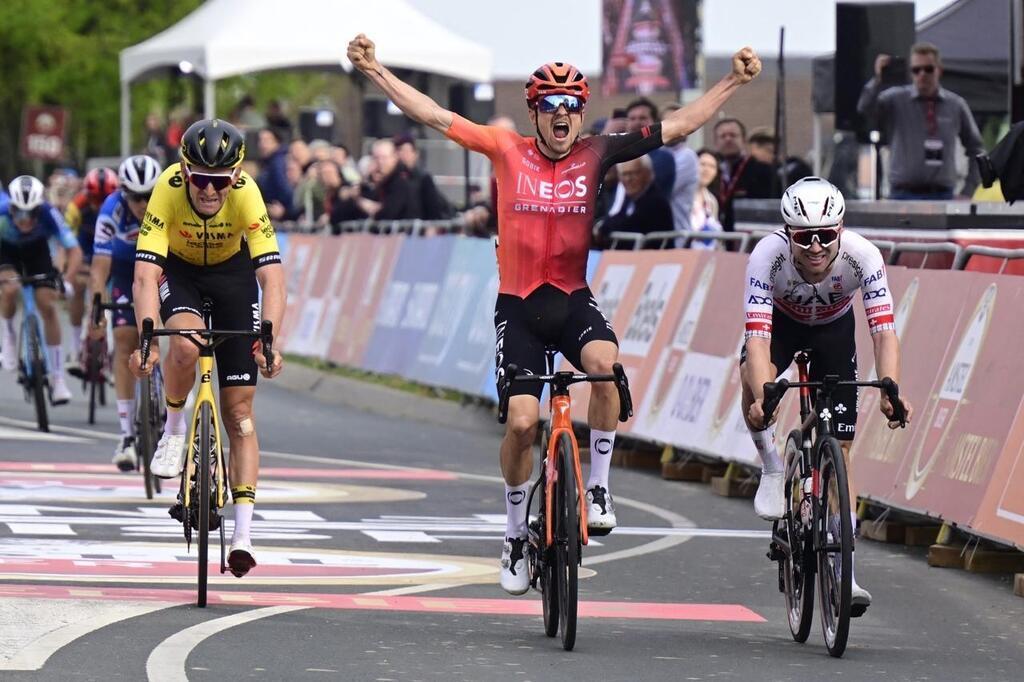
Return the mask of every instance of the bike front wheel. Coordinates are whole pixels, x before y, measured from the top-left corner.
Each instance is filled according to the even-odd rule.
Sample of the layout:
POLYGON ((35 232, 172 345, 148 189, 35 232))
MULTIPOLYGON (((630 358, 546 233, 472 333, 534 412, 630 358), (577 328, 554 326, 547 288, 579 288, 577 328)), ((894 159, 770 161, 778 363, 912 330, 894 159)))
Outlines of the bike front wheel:
POLYGON ((580 533, 578 509, 579 502, 576 481, 572 441, 567 433, 561 433, 558 440, 557 461, 558 479, 556 485, 556 532, 555 544, 557 559, 561 641, 564 649, 570 651, 575 647, 578 599, 578 570, 580 562, 580 533))
POLYGON ((787 438, 783 460, 786 466, 786 516, 778 522, 786 531, 790 551, 782 562, 783 583, 789 627, 795 641, 802 643, 808 638, 812 623, 815 587, 814 576, 814 557, 812 535, 802 519, 801 511, 804 495, 801 475, 802 433, 795 429, 787 438))
POLYGON ((200 419, 199 464, 197 473, 199 485, 198 544, 198 607, 205 607, 207 602, 209 537, 210 521, 211 473, 212 452, 215 446, 212 428, 212 411, 208 402, 203 402, 200 408, 200 419))
POLYGON ((30 391, 35 409, 38 429, 42 432, 49 432, 48 415, 46 401, 46 383, 47 379, 46 364, 42 354, 43 350, 39 332, 39 323, 37 318, 31 316, 22 323, 26 326, 29 374, 27 387, 30 391))
POLYGON ((143 474, 145 491, 147 499, 152 499, 154 494, 154 478, 151 473, 151 459, 154 452, 156 442, 153 422, 151 415, 154 409, 153 383, 149 377, 145 377, 139 381, 139 398, 136 421, 137 427, 137 458, 141 464, 140 469, 143 474))
POLYGON ((840 443, 834 438, 830 437, 821 442, 819 453, 820 496, 817 529, 819 536, 819 549, 817 559, 817 569, 821 624, 828 653, 834 657, 841 657, 846 648, 850 625, 853 554, 853 534, 847 473, 840 443))

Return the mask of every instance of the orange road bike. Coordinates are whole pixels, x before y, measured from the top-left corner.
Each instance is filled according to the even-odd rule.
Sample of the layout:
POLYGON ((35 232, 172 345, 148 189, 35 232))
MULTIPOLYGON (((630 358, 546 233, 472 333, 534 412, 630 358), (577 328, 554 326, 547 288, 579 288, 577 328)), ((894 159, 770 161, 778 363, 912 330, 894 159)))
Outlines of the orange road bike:
POLYGON ((874 387, 882 389, 894 407, 894 420, 905 426, 906 419, 896 383, 889 377, 873 382, 841 381, 837 375, 826 375, 822 381, 809 381, 810 351, 801 351, 795 354, 799 380, 791 383, 785 379, 764 384, 764 413, 766 423, 770 420, 788 388, 799 388, 801 426, 788 435, 784 451, 786 512, 782 519, 774 522, 768 558, 778 562, 780 591, 785 595, 788 621, 794 641, 805 642, 811 627, 816 583, 819 596, 819 614, 827 650, 832 657, 842 657, 847 645, 851 617, 863 615, 864 610, 853 608, 851 595, 854 540, 854 530, 850 512, 854 501, 850 497, 847 471, 840 443, 835 437, 834 414, 847 406, 833 403, 832 393, 840 386, 874 387))
POLYGON ((578 597, 578 570, 582 560, 582 546, 588 545, 587 510, 577 442, 573 431, 569 385, 582 382, 614 382, 619 393, 620 405, 619 420, 625 422, 632 416, 632 403, 626 376, 621 364, 615 363, 612 375, 590 375, 564 371, 554 372, 555 350, 546 349, 548 373, 544 375, 521 374, 515 365, 508 366, 499 405, 499 422, 506 422, 511 384, 515 382, 537 382, 549 384, 551 417, 542 442, 540 476, 530 489, 526 509, 531 510, 535 494, 540 489, 538 513, 529 526, 528 561, 531 586, 541 592, 545 633, 552 638, 561 631, 562 647, 569 652, 575 646, 578 597))

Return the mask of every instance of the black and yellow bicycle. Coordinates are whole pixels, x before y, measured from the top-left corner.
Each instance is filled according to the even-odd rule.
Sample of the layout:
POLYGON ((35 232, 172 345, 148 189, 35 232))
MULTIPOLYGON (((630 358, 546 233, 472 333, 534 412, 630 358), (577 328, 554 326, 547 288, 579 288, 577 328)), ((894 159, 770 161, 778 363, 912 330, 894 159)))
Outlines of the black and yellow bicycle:
POLYGON ((207 602, 209 531, 218 531, 220 542, 220 573, 227 573, 223 517, 220 512, 227 502, 229 485, 220 432, 219 414, 212 385, 215 348, 230 338, 244 337, 258 340, 269 367, 273 365, 272 342, 272 323, 264 320, 259 331, 212 329, 212 302, 204 299, 202 309, 205 329, 167 329, 155 330, 153 320, 148 317, 142 321, 141 356, 143 369, 147 366, 152 338, 159 336, 183 336, 199 348, 199 386, 186 442, 188 449, 177 502, 168 513, 182 524, 184 536, 190 549, 193 530, 197 531, 198 561, 197 606, 205 607, 207 602))

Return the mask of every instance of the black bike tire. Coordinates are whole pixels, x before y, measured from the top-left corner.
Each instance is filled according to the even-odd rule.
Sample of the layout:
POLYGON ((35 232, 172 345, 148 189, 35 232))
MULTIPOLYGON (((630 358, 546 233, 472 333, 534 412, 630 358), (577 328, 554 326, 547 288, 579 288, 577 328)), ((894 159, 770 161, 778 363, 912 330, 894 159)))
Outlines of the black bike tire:
MULTIPOLYGON (((794 482, 797 490, 802 490, 799 463, 787 469, 786 491, 787 515, 781 522, 786 523, 787 536, 792 552, 799 544, 800 558, 800 572, 796 572, 792 553, 783 561, 785 574, 784 582, 788 624, 794 640, 800 643, 807 641, 813 622, 815 586, 812 538, 797 532, 801 525, 796 522, 799 511, 799 496, 795 506, 793 502, 794 482), (798 589, 800 594, 793 594, 798 589)), ((788 435, 782 460, 788 464, 790 460, 789 452, 793 448, 799 457, 803 436, 800 430, 794 430, 788 435)))
MULTIPOLYGON (((162 373, 158 365, 150 377, 151 385, 150 391, 152 411, 149 416, 153 444, 149 456, 151 462, 159 437, 162 432, 166 417, 164 413, 165 409, 163 398, 163 390, 162 373)), ((159 495, 162 491, 162 479, 154 475, 150 474, 151 479, 155 493, 159 495)))
POLYGON ((852 585, 853 537, 848 482, 841 446, 836 438, 828 437, 821 443, 819 453, 819 470, 821 478, 822 502, 820 509, 822 518, 819 524, 820 542, 824 545, 827 539, 828 517, 828 466, 834 473, 840 520, 840 576, 838 613, 833 614, 827 586, 828 553, 819 550, 817 571, 821 622, 827 650, 831 656, 838 658, 844 654, 848 640, 852 601, 851 590, 852 585), (834 625, 834 634, 830 642, 828 622, 833 617, 836 621, 834 625))
MULTIPOLYGON (((547 545, 545 523, 550 511, 546 509, 546 473, 545 464, 547 449, 550 438, 550 427, 545 425, 541 445, 541 471, 538 492, 540 499, 540 526, 539 533, 541 546, 540 553, 542 560, 542 567, 540 579, 542 598, 545 634, 549 637, 554 637, 558 634, 559 624, 559 601, 557 571, 557 563, 555 555, 555 548, 558 544, 547 545)), ((550 516, 553 523, 556 517, 550 516)))
POLYGON ((210 480, 211 452, 213 445, 211 424, 212 416, 210 405, 205 402, 200 406, 200 426, 199 469, 197 473, 199 478, 199 512, 197 522, 199 534, 198 541, 198 607, 205 607, 207 603, 209 534, 211 478, 210 480))
POLYGON ((560 433, 558 445, 557 520, 557 537, 556 541, 559 584, 560 611, 559 618, 562 646, 567 651, 571 651, 575 646, 578 602, 578 571, 580 559, 580 533, 578 509, 578 499, 572 443, 568 433, 560 433))
POLYGON ((155 445, 152 427, 152 400, 151 381, 148 376, 141 379, 139 395, 139 402, 137 414, 137 459, 141 461, 146 499, 153 499, 154 493, 154 478, 151 473, 151 460, 155 445))
POLYGON ((49 427, 46 400, 46 366, 42 354, 41 340, 39 335, 37 318, 32 317, 24 322, 28 327, 30 359, 30 366, 33 402, 35 409, 38 429, 42 432, 49 432, 49 427))
POLYGON ((88 356, 87 366, 84 368, 85 374, 85 379, 88 384, 89 390, 88 423, 95 424, 95 418, 97 403, 100 395, 98 395, 101 370, 101 360, 99 356, 100 343, 93 343, 88 356))

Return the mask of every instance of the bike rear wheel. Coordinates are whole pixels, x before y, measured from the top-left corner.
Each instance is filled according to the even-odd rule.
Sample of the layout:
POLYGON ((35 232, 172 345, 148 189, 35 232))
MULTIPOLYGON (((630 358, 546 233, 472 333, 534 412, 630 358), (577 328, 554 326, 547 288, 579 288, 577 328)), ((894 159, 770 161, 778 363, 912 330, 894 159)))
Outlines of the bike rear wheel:
POLYGON ((88 385, 89 392, 88 423, 95 424, 95 418, 96 408, 100 398, 99 392, 102 379, 102 355, 106 353, 103 342, 89 340, 89 345, 87 365, 85 369, 85 380, 88 385))
POLYGON ((152 499, 154 494, 154 478, 151 473, 151 460, 155 447, 155 437, 153 427, 152 413, 154 408, 153 387, 150 377, 145 377, 139 381, 139 399, 137 417, 137 454, 144 480, 144 486, 147 499, 152 499))
POLYGON ((803 499, 803 485, 800 468, 802 435, 799 430, 794 430, 787 438, 783 460, 786 465, 786 517, 777 523, 784 524, 791 551, 783 561, 783 582, 789 627, 795 641, 803 643, 808 638, 812 623, 815 587, 814 576, 814 554, 811 534, 801 520, 801 507, 803 499))
POLYGON ((214 447, 212 428, 212 414, 210 404, 205 401, 200 407, 200 424, 199 465, 197 473, 199 480, 199 511, 197 524, 199 533, 198 542, 198 607, 205 607, 207 603, 208 566, 211 486, 211 454, 214 447))
POLYGON ((555 547, 557 556, 559 604, 559 618, 562 645, 565 650, 571 651, 575 645, 578 601, 578 571, 580 560, 580 535, 578 505, 572 441, 567 433, 560 433, 557 451, 558 479, 556 485, 556 532, 555 547))
POLYGON ((830 656, 841 657, 845 651, 849 632, 851 605, 853 535, 847 474, 840 444, 836 439, 828 437, 820 445, 819 473, 820 479, 820 516, 818 522, 819 546, 817 571, 821 622, 826 645, 830 656))

